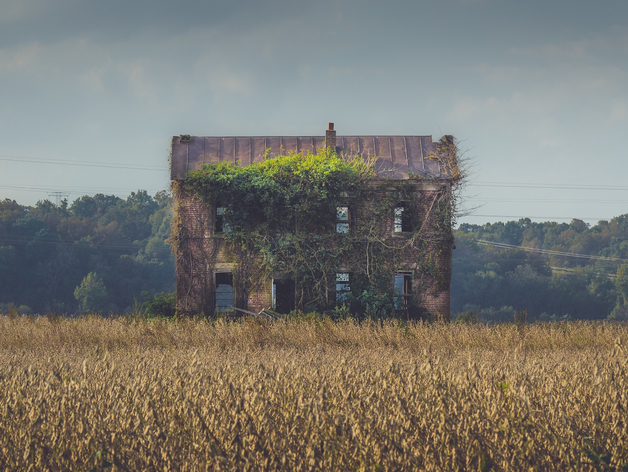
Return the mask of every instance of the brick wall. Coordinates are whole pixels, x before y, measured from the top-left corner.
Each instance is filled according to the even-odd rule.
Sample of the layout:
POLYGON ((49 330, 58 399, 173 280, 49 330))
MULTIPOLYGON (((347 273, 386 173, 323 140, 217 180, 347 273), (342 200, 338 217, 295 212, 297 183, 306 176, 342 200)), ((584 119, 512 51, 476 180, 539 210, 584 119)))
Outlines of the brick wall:
MULTIPOLYGON (((257 276, 247 284, 249 293, 244 293, 238 282, 238 277, 250 277, 251 271, 244 270, 227 246, 223 238, 214 234, 214 209, 175 184, 174 191, 176 217, 174 221, 173 236, 177 274, 177 310, 184 313, 213 315, 214 309, 214 288, 213 275, 215 270, 233 269, 237 306, 256 312, 272 306, 272 279, 257 276)), ((450 234, 439 234, 437 238, 431 228, 435 227, 435 215, 427 216, 431 203, 439 194, 439 190, 433 186, 417 190, 417 197, 422 204, 416 206, 416 219, 421 223, 426 240, 434 239, 427 246, 426 254, 422 256, 418 248, 410 246, 401 253, 397 270, 412 270, 414 274, 412 295, 417 305, 430 314, 449 320, 450 298, 451 258, 454 237, 450 234), (424 269, 428 263, 437 268, 436 274, 427 273, 424 269)), ((391 208, 391 219, 380 222, 383 241, 400 240, 393 233, 393 221, 391 208)), ((249 254, 246 263, 251 263, 249 254)), ((390 276, 392 281, 395 271, 390 276)))

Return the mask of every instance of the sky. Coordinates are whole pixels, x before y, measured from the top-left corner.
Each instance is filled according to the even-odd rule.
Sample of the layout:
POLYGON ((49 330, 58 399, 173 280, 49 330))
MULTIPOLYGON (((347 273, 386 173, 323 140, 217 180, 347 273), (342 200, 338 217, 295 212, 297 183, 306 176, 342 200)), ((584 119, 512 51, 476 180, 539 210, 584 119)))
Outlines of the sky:
POLYGON ((530 217, 534 221, 569 221, 575 217, 590 223, 628 213, 627 144, 623 142, 628 126, 628 1, 530 0, 387 0, 257 0, 151 0, 0 0, 0 199, 11 198, 24 205, 66 194, 70 203, 84 194, 107 193, 123 197, 142 188, 152 194, 169 187, 168 156, 173 135, 323 135, 328 122, 334 122, 338 135, 455 135, 471 169, 461 205, 470 212, 458 222, 479 224, 530 217))

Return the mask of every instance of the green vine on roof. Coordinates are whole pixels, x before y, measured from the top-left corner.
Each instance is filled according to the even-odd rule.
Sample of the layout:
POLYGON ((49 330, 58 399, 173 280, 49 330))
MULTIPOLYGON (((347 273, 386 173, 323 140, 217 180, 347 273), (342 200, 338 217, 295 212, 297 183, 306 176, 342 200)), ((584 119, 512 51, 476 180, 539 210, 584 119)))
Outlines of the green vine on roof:
POLYGON ((317 153, 293 154, 278 157, 243 167, 226 162, 204 166, 202 170, 190 173, 186 181, 186 186, 194 191, 206 202, 219 205, 225 209, 225 218, 232 229, 231 236, 236 237, 259 231, 265 227, 277 231, 291 231, 295 226, 303 230, 327 224, 335 215, 336 202, 347 193, 358 193, 365 182, 375 177, 372 165, 359 158, 344 159, 323 149, 317 153))

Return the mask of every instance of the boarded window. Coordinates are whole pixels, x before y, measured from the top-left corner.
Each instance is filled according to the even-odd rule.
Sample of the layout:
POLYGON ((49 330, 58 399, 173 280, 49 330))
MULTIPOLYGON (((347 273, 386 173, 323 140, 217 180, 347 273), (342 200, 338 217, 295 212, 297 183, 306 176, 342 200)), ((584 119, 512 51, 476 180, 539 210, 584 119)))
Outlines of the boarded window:
POLYGON ((273 309, 279 313, 286 314, 296 309, 295 300, 295 285, 294 280, 286 278, 279 279, 273 279, 272 294, 272 303, 273 309))
POLYGON ((215 275, 215 307, 218 312, 222 312, 232 309, 234 304, 233 277, 232 272, 217 272, 215 275))
POLYGON ((412 229, 410 213, 408 207, 405 202, 401 202, 395 207, 394 212, 394 219, 393 232, 396 233, 408 232, 412 232, 412 229))
POLYGON ((412 273, 400 272, 395 274, 394 283, 394 299, 393 297, 394 305, 396 310, 403 310, 407 309, 412 295, 412 273))
POLYGON ((347 272, 340 272, 336 274, 336 282, 335 286, 336 298, 336 303, 340 303, 345 302, 350 291, 350 274, 347 272))
POLYGON ((336 208, 336 233, 348 233, 350 228, 350 223, 349 206, 340 206, 336 208))

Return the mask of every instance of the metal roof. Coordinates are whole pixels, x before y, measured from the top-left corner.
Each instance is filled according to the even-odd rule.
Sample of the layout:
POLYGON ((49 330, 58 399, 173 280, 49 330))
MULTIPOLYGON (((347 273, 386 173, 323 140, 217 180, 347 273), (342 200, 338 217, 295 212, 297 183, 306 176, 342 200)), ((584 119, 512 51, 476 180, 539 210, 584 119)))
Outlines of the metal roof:
MULTIPOLYGON (((325 147, 325 136, 260 136, 202 137, 181 135, 172 138, 171 180, 184 180, 189 172, 201 169, 203 165, 225 161, 233 162, 238 165, 245 166, 264 160, 266 151, 269 158, 294 152, 311 151, 315 153, 320 149, 325 147)), ((438 153, 438 143, 433 142, 431 136, 336 136, 336 152, 362 156, 364 159, 375 158, 375 170, 380 178, 398 180, 408 179, 409 174, 416 174, 429 178, 448 178, 441 169, 438 160, 430 158, 430 154, 438 153)))

